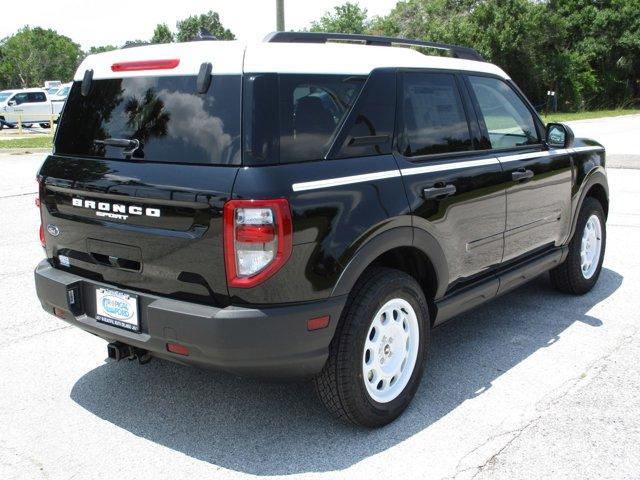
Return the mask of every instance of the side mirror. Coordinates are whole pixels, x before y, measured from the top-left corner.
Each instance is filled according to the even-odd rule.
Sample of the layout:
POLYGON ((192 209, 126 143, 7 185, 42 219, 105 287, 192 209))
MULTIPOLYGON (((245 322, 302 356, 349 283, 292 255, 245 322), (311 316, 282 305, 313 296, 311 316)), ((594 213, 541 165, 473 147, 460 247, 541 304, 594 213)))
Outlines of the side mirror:
POLYGON ((17 104, 15 100, 12 100, 8 101, 8 106, 16 106, 17 104))
POLYGON ((546 125, 546 143, 551 148, 570 148, 574 142, 574 134, 569 126, 561 123, 550 123, 546 125))

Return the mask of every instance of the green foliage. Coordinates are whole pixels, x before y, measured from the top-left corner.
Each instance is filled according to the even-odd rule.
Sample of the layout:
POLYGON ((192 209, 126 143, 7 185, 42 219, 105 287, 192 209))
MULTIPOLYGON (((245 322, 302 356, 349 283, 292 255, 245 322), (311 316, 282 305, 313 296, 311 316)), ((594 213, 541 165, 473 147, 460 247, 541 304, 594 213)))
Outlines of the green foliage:
POLYGON ((162 23, 157 25, 154 30, 153 35, 151 39, 151 43, 155 44, 170 43, 173 41, 173 34, 170 29, 166 23, 162 23))
POLYGON ((188 41, 198 36, 200 28, 204 29, 220 40, 234 40, 235 36, 230 30, 225 28, 220 21, 219 14, 213 11, 210 11, 204 14, 191 16, 176 23, 177 31, 175 37, 177 42, 183 42, 188 41))
POLYGON ((366 33, 369 27, 369 23, 367 19, 367 10, 361 7, 356 3, 346 2, 345 4, 334 7, 333 13, 329 12, 325 13, 318 22, 312 22, 310 31, 315 32, 332 32, 358 34, 366 33))
POLYGON ((41 149, 39 148, 51 149, 53 137, 50 134, 45 136, 32 136, 24 138, 20 138, 4 139, 0 140, 0 149, 41 149))
POLYGON ((140 39, 136 39, 134 40, 127 40, 123 46, 121 47, 124 48, 135 47, 140 46, 149 45, 150 42, 145 40, 140 39))
POLYGON ((110 45, 106 45, 104 46, 93 46, 85 53, 88 55, 102 53, 118 49, 118 47, 116 46, 110 45))
POLYGON ((0 41, 0 89, 11 88, 23 88, 42 85, 47 80, 55 80, 68 81, 72 78, 76 68, 83 55, 80 46, 67 37, 57 34, 54 30, 25 26, 15 34, 0 41))
POLYGON ((185 19, 176 22, 177 32, 174 34, 166 23, 157 24, 150 42, 154 44, 162 43, 181 42, 189 41, 197 37, 201 29, 205 30, 215 37, 220 40, 235 40, 235 35, 228 29, 224 28, 217 12, 210 11, 204 14, 190 16, 185 19))
MULTIPOLYGON (((365 26, 365 33, 420 39, 471 46, 476 49, 488 60, 502 67, 524 91, 534 104, 540 106, 545 103, 547 89, 558 92, 561 110, 570 110, 623 106, 640 100, 640 0, 403 0, 388 15, 369 20, 359 17, 358 24, 365 26)), ((351 21, 354 16, 345 14, 353 4, 348 3, 336 8, 333 15, 326 14, 320 21, 312 23, 312 30, 354 32, 351 21)), ((442 54, 441 52, 424 49, 425 54, 442 54)))

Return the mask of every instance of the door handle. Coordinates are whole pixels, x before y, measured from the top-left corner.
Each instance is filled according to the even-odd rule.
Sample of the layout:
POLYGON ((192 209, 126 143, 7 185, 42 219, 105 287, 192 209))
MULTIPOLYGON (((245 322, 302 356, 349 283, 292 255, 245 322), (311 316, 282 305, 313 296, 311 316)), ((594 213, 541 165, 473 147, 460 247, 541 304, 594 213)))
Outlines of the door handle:
POLYGON ((528 180, 534 177, 534 174, 532 170, 520 170, 512 172, 512 180, 515 181, 519 181, 528 180))
POLYGON ((432 199, 441 200, 456 193, 456 186, 452 184, 448 184, 441 187, 423 188, 423 195, 425 199, 432 199))

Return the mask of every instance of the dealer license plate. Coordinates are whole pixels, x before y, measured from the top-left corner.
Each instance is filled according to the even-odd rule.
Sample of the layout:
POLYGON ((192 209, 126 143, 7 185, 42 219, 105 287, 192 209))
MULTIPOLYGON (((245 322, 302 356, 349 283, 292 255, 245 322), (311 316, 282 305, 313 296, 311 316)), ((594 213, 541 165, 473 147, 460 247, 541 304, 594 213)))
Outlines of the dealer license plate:
POLYGON ((138 313, 138 296, 106 288, 96 288, 96 320, 121 328, 136 332, 140 332, 138 313))

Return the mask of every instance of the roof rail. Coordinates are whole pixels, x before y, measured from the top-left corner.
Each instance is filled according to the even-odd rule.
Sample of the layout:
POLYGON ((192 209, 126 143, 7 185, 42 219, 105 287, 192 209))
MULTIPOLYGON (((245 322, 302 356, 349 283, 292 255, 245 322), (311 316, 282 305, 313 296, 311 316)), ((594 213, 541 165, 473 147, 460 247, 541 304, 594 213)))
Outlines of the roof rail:
POLYGON ((367 45, 386 46, 402 45, 424 47, 448 51, 452 57, 462 59, 481 61, 485 59, 475 50, 468 47, 409 39, 389 37, 355 34, 329 33, 305 32, 272 32, 265 37, 263 41, 268 42, 299 43, 326 43, 330 41, 344 42, 363 43, 367 45))

